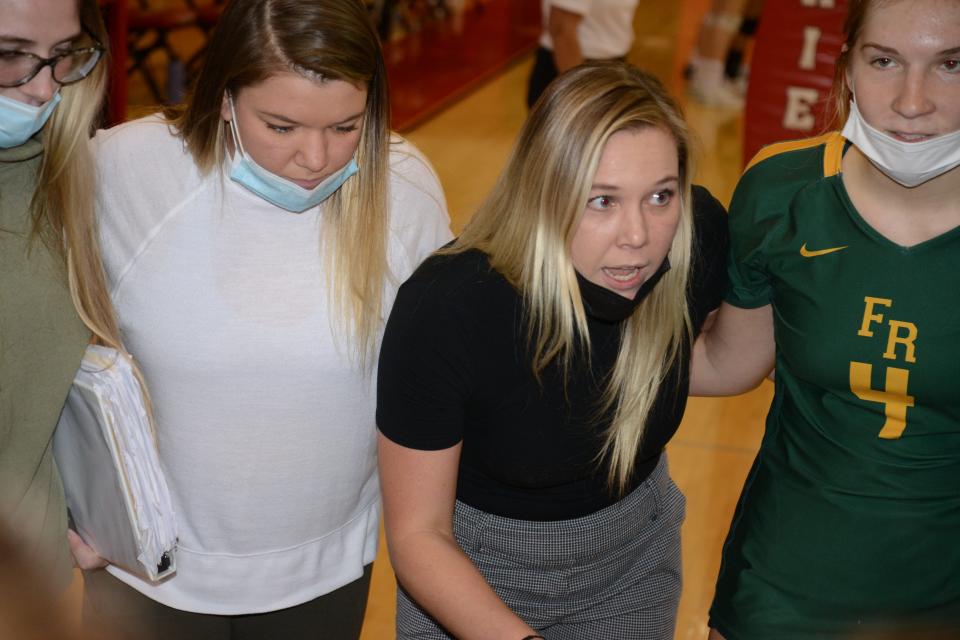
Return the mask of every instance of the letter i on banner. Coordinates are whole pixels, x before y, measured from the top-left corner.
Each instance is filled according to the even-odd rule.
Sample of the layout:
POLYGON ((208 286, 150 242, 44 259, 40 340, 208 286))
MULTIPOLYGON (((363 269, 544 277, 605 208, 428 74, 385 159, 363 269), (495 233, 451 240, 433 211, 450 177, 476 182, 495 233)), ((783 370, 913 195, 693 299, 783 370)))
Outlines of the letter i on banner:
POLYGON ((842 26, 847 7, 847 0, 766 0, 761 18, 752 60, 746 107, 743 161, 747 162, 765 145, 780 141, 807 137, 818 134, 826 126, 830 111, 826 103, 832 84, 836 59, 842 46, 842 26))

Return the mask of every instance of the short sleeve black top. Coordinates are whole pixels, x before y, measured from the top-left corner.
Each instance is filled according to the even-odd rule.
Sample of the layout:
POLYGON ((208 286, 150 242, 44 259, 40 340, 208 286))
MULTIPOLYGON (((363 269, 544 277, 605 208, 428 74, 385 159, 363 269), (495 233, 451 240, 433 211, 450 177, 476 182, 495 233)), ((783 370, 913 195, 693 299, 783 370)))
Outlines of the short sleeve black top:
MULTIPOLYGON (((489 263, 485 254, 477 251, 428 258, 400 289, 387 325, 379 362, 376 424, 385 437, 403 446, 423 450, 441 450, 463 442, 456 497, 470 506, 504 517, 531 520, 557 520, 581 517, 614 503, 619 497, 607 487, 607 467, 597 460, 611 416, 597 416, 605 380, 614 365, 620 346, 622 324, 587 317, 592 349, 589 360, 574 361, 565 384, 559 365, 549 364, 538 383, 531 369, 521 295, 489 263)), ((688 304, 696 333, 708 313, 720 304, 726 281, 724 265, 728 239, 725 211, 706 189, 694 187, 695 245, 688 304)), ((685 355, 670 369, 652 408, 628 491, 640 484, 656 466, 663 449, 679 425, 686 404, 689 370, 685 355)))

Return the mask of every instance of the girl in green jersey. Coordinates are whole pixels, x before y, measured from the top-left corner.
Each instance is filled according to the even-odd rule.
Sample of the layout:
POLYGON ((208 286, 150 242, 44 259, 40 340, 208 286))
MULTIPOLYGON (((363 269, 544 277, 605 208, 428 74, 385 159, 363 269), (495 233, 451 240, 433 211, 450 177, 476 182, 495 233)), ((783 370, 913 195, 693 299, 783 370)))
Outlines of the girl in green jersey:
POLYGON ((960 633, 960 424, 960 296, 953 277, 960 246, 960 0, 852 0, 836 80, 840 132, 766 148, 748 167, 731 202, 730 288, 713 327, 696 345, 690 392, 703 395, 736 394, 756 386, 775 367, 775 391, 763 443, 745 485, 728 537, 710 619, 713 638, 736 640, 768 638, 905 637, 960 633))

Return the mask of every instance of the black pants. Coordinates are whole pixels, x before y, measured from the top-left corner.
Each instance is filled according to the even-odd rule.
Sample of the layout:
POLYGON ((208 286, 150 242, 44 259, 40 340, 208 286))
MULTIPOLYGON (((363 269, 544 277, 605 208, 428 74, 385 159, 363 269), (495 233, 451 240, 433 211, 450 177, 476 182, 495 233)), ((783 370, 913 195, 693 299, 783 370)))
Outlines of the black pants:
POLYGON ((297 606, 260 614, 238 615, 216 615, 193 613, 168 607, 145 596, 103 570, 84 572, 83 624, 90 637, 103 640, 356 640, 360 636, 368 594, 372 565, 367 565, 361 578, 334 591, 297 606))
POLYGON ((558 72, 554 59, 552 51, 540 46, 536 52, 534 65, 528 83, 527 104, 528 108, 532 108, 540 96, 553 79, 557 78, 558 72))
MULTIPOLYGON (((541 46, 536 50, 534 65, 528 82, 527 103, 528 108, 532 108, 546 88, 558 76, 558 70, 555 64, 553 52, 541 46)), ((612 61, 625 61, 625 56, 608 59, 612 61)))

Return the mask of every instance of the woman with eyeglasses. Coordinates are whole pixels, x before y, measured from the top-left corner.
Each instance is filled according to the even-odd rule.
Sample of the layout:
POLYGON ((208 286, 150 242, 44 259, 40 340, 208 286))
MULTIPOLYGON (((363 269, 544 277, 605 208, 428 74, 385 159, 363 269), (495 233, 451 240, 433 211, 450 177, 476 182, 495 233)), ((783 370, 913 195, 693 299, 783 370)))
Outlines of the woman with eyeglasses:
POLYGON ((399 285, 427 255, 451 238, 442 190, 429 164, 410 144, 390 135, 385 70, 378 39, 360 0, 233 0, 225 9, 209 42, 204 64, 187 104, 98 134, 96 152, 101 184, 98 198, 105 265, 124 336, 151 387, 160 450, 180 527, 176 575, 152 585, 116 567, 86 574, 86 609, 93 624, 130 638, 356 638, 360 632, 379 529, 380 511, 376 463, 373 372, 384 321, 399 285))
MULTIPOLYGON (((119 347, 120 341, 103 274, 94 226, 93 168, 88 141, 98 118, 106 80, 106 66, 97 64, 104 52, 105 33, 96 0, 0 0, 0 261, 0 515, 34 561, 40 574, 50 576, 53 588, 65 588, 72 576, 64 493, 52 454, 52 434, 84 351, 93 336, 101 344, 119 347)), ((94 561, 77 546, 80 564, 94 561)))

